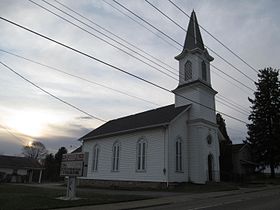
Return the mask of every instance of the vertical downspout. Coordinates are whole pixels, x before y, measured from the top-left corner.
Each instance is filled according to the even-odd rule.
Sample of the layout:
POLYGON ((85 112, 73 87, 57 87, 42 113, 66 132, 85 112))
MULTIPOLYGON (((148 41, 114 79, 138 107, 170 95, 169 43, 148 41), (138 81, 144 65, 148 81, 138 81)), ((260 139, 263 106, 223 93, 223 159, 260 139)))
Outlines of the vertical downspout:
MULTIPOLYGON (((169 185, 169 170, 168 161, 169 153, 168 155, 169 151, 168 146, 167 144, 167 148, 166 146, 166 140, 168 144, 168 136, 170 135, 168 135, 166 136, 167 131, 168 127, 168 125, 167 125, 163 128, 165 128, 164 131, 164 161, 166 176, 166 186, 168 189, 169 185), (167 156, 166 154, 166 150, 167 149, 167 156)), ((168 131, 169 133, 169 130, 168 131)))
POLYGON ((188 172, 187 170, 188 182, 192 181, 191 180, 190 175, 190 156, 191 158, 190 151, 190 135, 189 122, 190 114, 188 110, 187 116, 186 127, 187 135, 186 133, 187 143, 187 160, 188 166, 187 168, 188 172))

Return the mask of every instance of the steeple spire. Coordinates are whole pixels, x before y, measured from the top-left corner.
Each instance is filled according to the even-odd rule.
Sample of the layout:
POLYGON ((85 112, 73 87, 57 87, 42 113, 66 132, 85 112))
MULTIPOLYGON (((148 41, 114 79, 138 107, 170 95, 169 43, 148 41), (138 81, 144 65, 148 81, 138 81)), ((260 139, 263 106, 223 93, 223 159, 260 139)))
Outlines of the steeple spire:
POLYGON ((209 54, 207 50, 204 46, 202 38, 200 31, 198 22, 196 16, 194 9, 191 14, 190 21, 189 19, 188 29, 186 34, 185 41, 182 52, 174 58, 178 60, 179 60, 183 58, 187 53, 193 53, 198 52, 205 55, 207 60, 212 61, 214 58, 211 56, 209 54))
POLYGON ((204 50, 204 46, 200 31, 198 23, 195 13, 193 9, 190 19, 186 36, 183 50, 187 49, 188 50, 194 50, 192 49, 198 48, 202 50, 204 50))

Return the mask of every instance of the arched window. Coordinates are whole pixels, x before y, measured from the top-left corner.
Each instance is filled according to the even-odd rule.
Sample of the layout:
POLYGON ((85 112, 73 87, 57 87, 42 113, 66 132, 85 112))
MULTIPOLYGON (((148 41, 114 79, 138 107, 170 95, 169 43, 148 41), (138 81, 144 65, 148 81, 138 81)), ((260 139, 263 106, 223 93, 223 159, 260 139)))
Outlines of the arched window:
POLYGON ((207 74, 206 69, 206 65, 205 61, 202 61, 201 65, 202 73, 202 79, 205 81, 207 81, 207 74))
POLYGON ((189 61, 188 60, 185 64, 184 69, 185 73, 184 71, 185 81, 192 79, 192 63, 189 61))
POLYGON ((141 138, 137 143, 137 149, 136 147, 137 151, 137 171, 145 171, 146 169, 146 158, 147 154, 146 156, 147 150, 147 141, 143 138, 141 138))
POLYGON ((112 149, 112 171, 119 171, 119 167, 120 151, 120 144, 119 142, 115 142, 112 149))
POLYGON ((99 146, 96 144, 93 149, 93 168, 92 166, 93 171, 97 171, 98 169, 98 162, 100 150, 99 146))
POLYGON ((182 142, 181 138, 177 138, 175 147, 176 153, 175 152, 176 156, 176 170, 177 172, 181 172, 182 170, 182 142))

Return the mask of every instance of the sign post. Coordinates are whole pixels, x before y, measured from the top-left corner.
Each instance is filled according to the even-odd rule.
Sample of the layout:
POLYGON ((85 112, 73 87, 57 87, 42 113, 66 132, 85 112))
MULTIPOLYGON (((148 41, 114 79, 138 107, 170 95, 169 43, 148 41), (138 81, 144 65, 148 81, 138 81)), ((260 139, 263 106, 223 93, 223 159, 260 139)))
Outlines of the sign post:
POLYGON ((68 178, 67 187, 66 198, 69 198, 69 200, 72 200, 76 198, 76 177, 70 176, 68 178))
POLYGON ((83 175, 83 167, 85 158, 85 154, 83 153, 71 153, 69 154, 64 154, 62 158, 60 174, 62 176, 68 176, 67 186, 67 190, 65 199, 68 200, 75 200, 77 199, 76 194, 76 178, 83 175))

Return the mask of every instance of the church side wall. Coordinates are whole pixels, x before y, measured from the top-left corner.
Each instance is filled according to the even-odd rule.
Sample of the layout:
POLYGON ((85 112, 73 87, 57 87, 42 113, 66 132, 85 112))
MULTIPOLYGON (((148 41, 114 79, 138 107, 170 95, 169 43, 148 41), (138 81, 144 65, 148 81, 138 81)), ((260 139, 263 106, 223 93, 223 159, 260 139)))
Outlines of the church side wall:
POLYGON ((166 178, 163 169, 165 168, 164 159, 165 159, 164 146, 165 128, 161 127, 162 128, 158 128, 130 133, 116 136, 93 140, 88 141, 84 142, 83 147, 83 152, 89 152, 88 172, 87 176, 83 179, 109 180, 124 181, 142 181, 161 182, 165 182, 166 178), (136 160, 136 153, 137 141, 143 137, 147 142, 147 146, 146 169, 144 172, 138 172, 136 168, 137 161, 136 160), (117 172, 112 171, 112 152, 113 144, 117 141, 120 143, 121 147, 120 152, 119 171, 117 172), (93 147, 98 143, 100 150, 98 165, 98 170, 93 172, 93 147))
POLYGON ((188 112, 186 112, 176 118, 170 125, 169 128, 169 137, 168 146, 169 150, 168 153, 169 159, 168 157, 169 165, 168 163, 169 168, 168 170, 169 182, 187 182, 188 180, 188 157, 187 150, 188 152, 187 131, 187 116, 188 112), (180 138, 182 141, 182 169, 184 169, 180 172, 176 171, 176 140, 180 138))

